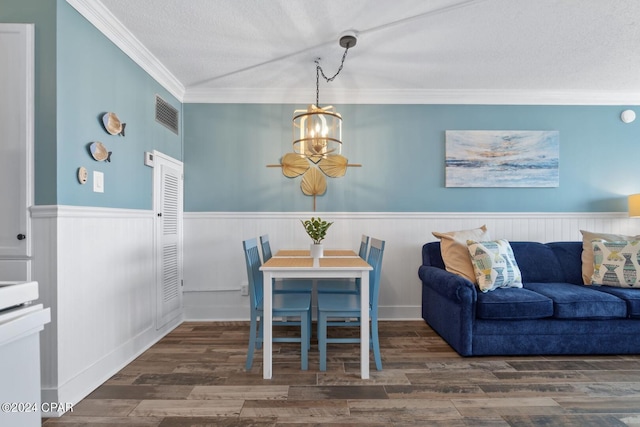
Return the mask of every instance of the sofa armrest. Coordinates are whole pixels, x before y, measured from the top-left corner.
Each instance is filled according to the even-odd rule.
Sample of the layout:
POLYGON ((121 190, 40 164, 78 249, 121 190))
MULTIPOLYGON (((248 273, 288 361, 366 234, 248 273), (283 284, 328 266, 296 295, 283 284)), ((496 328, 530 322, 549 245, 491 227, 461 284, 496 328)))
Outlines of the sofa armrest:
POLYGON ((475 285, 467 279, 463 277, 437 267, 421 265, 418 274, 424 285, 429 287, 438 294, 458 304, 468 304, 475 308, 475 304, 477 300, 477 291, 475 285))
POLYGON ((437 267, 422 265, 419 269, 419 276, 422 281, 422 317, 430 326, 462 356, 468 356, 473 354, 472 342, 476 309, 477 293, 475 285, 467 279, 437 267))

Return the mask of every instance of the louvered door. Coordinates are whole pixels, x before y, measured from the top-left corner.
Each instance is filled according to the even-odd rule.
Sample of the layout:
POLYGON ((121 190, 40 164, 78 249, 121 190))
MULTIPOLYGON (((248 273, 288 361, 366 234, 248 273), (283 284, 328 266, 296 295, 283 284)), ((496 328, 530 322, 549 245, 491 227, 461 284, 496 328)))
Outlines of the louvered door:
POLYGON ((156 324, 158 329, 182 314, 182 229, 183 207, 183 182, 182 163, 155 152, 154 156, 155 160, 154 173, 154 201, 156 212, 156 303, 157 307, 156 324))

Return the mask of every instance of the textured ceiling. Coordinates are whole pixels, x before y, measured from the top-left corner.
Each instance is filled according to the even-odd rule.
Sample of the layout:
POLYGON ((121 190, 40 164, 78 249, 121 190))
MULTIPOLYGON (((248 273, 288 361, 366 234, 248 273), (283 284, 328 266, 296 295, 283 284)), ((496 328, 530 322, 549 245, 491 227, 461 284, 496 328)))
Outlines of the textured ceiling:
POLYGON ((343 52, 337 41, 345 30, 358 31, 358 44, 349 51, 343 72, 330 84, 321 80, 320 103, 347 102, 439 102, 443 99, 506 99, 518 104, 518 98, 548 101, 574 98, 583 102, 640 104, 640 0, 329 0, 99 0, 117 21, 155 57, 184 88, 184 100, 220 102, 310 102, 315 100, 315 58, 319 57, 327 75, 335 74, 343 52))

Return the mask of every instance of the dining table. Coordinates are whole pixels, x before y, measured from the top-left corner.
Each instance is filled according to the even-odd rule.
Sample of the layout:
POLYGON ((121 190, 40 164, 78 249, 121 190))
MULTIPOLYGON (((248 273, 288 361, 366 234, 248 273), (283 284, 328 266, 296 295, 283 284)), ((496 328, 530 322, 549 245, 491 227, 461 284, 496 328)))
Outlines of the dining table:
POLYGON ((272 355, 273 347, 272 288, 274 279, 313 279, 317 286, 321 286, 321 279, 355 279, 360 278, 360 371, 362 379, 369 379, 369 273, 372 267, 352 250, 344 249, 325 249, 323 257, 311 258, 309 250, 292 249, 288 250, 280 250, 259 268, 263 273, 263 296, 264 321, 263 336, 263 379, 272 379, 272 355))

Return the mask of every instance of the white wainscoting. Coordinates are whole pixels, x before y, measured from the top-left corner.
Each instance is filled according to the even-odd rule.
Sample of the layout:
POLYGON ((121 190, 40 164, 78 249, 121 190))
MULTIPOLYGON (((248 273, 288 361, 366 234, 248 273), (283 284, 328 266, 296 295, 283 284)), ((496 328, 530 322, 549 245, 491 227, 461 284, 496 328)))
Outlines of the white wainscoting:
POLYGON ((52 321, 42 333, 42 368, 43 402, 67 402, 75 404, 180 323, 182 318, 177 318, 159 331, 155 327, 154 213, 149 211, 59 206, 37 206, 32 209, 34 245, 33 276, 40 284, 41 302, 52 310, 52 321))
POLYGON ((416 273, 421 262, 421 248, 424 243, 436 240, 430 232, 473 228, 486 224, 493 238, 504 238, 510 240, 526 240, 543 242, 581 240, 580 230, 627 234, 640 234, 640 221, 628 218, 624 213, 344 213, 303 212, 286 213, 205 212, 201 213, 185 213, 184 230, 184 294, 185 320, 249 320, 248 297, 240 295, 240 288, 247 280, 241 240, 269 233, 272 250, 307 247, 310 242, 299 220, 314 216, 335 222, 329 230, 324 244, 326 248, 358 248, 361 235, 365 234, 386 240, 381 280, 380 315, 381 319, 421 319, 421 283, 416 273))

